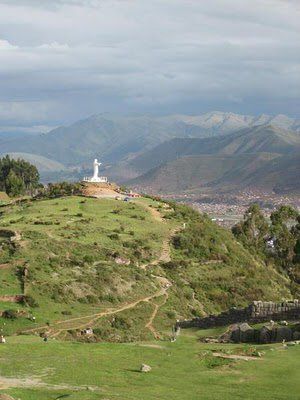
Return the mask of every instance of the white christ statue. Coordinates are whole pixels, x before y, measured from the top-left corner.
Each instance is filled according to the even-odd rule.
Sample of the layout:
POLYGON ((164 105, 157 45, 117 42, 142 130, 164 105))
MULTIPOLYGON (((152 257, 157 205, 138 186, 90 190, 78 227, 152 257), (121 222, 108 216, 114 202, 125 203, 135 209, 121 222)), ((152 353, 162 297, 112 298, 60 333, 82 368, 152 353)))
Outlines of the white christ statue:
POLYGON ((108 181, 107 177, 103 176, 99 176, 99 166, 103 163, 98 162, 98 161, 96 158, 93 163, 94 172, 92 177, 91 178, 87 177, 84 177, 83 180, 84 182, 97 183, 107 183, 108 181))
POLYGON ((99 166, 103 163, 98 162, 98 161, 96 158, 93 163, 94 172, 92 177, 91 178, 87 177, 84 177, 83 180, 84 182, 97 183, 107 183, 108 181, 107 177, 103 176, 99 176, 99 166))
POLYGON ((94 172, 92 180, 93 179, 94 181, 98 181, 99 179, 99 165, 100 167, 101 163, 99 163, 97 159, 95 159, 93 164, 94 168, 94 172))

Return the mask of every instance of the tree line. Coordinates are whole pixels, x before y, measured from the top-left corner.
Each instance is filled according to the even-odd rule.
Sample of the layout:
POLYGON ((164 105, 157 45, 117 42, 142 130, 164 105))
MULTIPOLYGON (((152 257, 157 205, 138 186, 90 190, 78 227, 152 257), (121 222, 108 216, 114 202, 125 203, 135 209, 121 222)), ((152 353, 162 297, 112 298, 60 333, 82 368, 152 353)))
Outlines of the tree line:
POLYGON ((7 155, 0 159, 0 191, 6 192, 9 196, 13 197, 26 194, 32 194, 35 189, 39 186, 39 173, 36 167, 23 159, 14 160, 7 155))
POLYGON ((246 212, 242 221, 232 227, 232 231, 236 238, 255 255, 257 255, 265 259, 266 262, 271 262, 285 270, 296 284, 300 284, 300 213, 294 208, 288 205, 283 205, 270 214, 270 219, 267 219, 258 205, 254 203, 246 212))

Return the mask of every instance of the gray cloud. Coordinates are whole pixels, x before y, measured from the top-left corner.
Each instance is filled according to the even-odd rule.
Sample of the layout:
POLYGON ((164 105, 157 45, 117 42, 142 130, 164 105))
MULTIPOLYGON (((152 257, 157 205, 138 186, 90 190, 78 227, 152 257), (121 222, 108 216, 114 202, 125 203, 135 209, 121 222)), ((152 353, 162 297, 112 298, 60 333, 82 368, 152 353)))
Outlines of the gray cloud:
POLYGON ((216 108, 248 113, 286 113, 297 116, 300 103, 300 5, 297 1, 263 0, 246 0, 239 2, 232 0, 104 0, 18 0, 0 1, 0 23, 2 27, 0 41, 0 122, 7 124, 54 124, 66 122, 97 112, 107 111, 120 112, 184 112, 199 113, 216 108))

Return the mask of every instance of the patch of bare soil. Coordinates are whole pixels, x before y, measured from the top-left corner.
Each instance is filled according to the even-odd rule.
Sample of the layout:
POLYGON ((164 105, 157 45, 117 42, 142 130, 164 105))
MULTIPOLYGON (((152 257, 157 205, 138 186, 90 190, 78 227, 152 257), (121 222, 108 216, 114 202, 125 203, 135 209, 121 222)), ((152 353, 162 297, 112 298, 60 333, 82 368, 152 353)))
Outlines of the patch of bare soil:
POLYGON ((82 191, 84 196, 101 198, 102 197, 113 198, 120 195, 118 189, 118 188, 115 184, 109 183, 86 183, 83 185, 83 189, 82 191))
POLYGON ((2 302, 19 303, 23 300, 24 296, 25 295, 19 294, 21 295, 4 295, 0 296, 0 301, 2 302))
POLYGON ((213 353, 212 353, 214 357, 225 358, 223 359, 241 360, 247 361, 252 360, 262 360, 261 358, 253 356, 235 355, 231 354, 227 354, 215 352, 213 353))
POLYGON ((3 263, 5 264, 0 264, 0 270, 4 270, 12 268, 12 265, 9 263, 3 263))
POLYGON ((156 344, 138 344, 139 347, 153 348, 160 349, 165 349, 166 347, 156 344))
POLYGON ((6 394, 0 394, 0 400, 14 400, 14 398, 6 394))
MULTIPOLYGON (((9 377, 11 378, 0 376, 0 390, 12 388, 45 388, 49 390, 71 390, 75 391, 86 390, 87 386, 74 386, 66 384, 49 384, 44 382, 38 377, 15 378, 9 377)), ((89 386, 88 385, 89 390, 98 392, 101 391, 101 388, 94 386, 89 386)))

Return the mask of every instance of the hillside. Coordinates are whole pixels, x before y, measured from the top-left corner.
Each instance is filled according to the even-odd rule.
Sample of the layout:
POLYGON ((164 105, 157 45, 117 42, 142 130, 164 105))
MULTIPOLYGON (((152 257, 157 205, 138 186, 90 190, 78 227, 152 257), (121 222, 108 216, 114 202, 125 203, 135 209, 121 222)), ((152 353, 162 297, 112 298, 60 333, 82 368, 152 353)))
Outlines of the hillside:
POLYGON ((247 184, 251 186, 258 185, 261 187, 272 187, 275 193, 289 194, 290 193, 300 193, 300 151, 296 151, 284 157, 276 158, 269 162, 261 168, 259 168, 254 174, 250 176, 247 184))
POLYGON ((23 202, 1 208, 0 307, 2 311, 9 310, 10 317, 0 317, 1 324, 5 323, 5 335, 16 332, 36 333, 47 333, 50 337, 75 338, 80 339, 80 330, 92 326, 99 340, 132 340, 161 336, 166 329, 168 333, 176 318, 182 319, 245 304, 256 299, 275 300, 292 297, 287 276, 279 274, 272 268, 253 258, 233 237, 230 233, 186 206, 164 204, 150 199, 139 199, 128 203, 111 199, 97 199, 78 197, 23 202), (181 246, 187 239, 192 247, 188 252, 181 246), (23 305, 14 301, 24 296, 23 305), (189 227, 181 231, 183 222, 189 227), (189 238, 191 234, 195 237, 193 242, 189 238))
MULTIPOLYGON (((276 156, 269 153, 260 153, 258 154, 245 154, 234 156, 213 155, 189 156, 182 157, 164 164, 151 170, 143 175, 128 182, 129 186, 138 187, 156 193, 165 193, 196 192, 204 188, 207 191, 213 189, 219 189, 224 191, 233 189, 241 189, 251 185, 252 181, 248 182, 247 178, 257 171, 263 169, 266 164, 276 156)), ((256 186, 257 181, 253 181, 253 187, 256 186)))
POLYGON ((137 171, 144 172, 157 166, 184 156, 208 154, 235 155, 250 153, 264 153, 287 154, 294 151, 298 148, 300 149, 300 136, 294 133, 270 126, 258 126, 258 127, 243 129, 228 135, 215 138, 205 138, 201 139, 193 138, 175 138, 169 141, 163 143, 137 157, 129 163, 129 166, 137 171))
POLYGON ((269 126, 244 129, 235 133, 217 138, 195 139, 174 139, 164 143, 134 159, 129 165, 129 170, 135 171, 135 177, 128 181, 129 185, 137 186, 159 192, 176 192, 195 189, 205 186, 216 189, 229 190, 239 190, 249 187, 264 188, 268 190, 276 190, 280 193, 283 182, 288 182, 292 191, 297 191, 297 174, 299 170, 299 159, 296 155, 300 153, 300 137, 293 133, 269 126))

